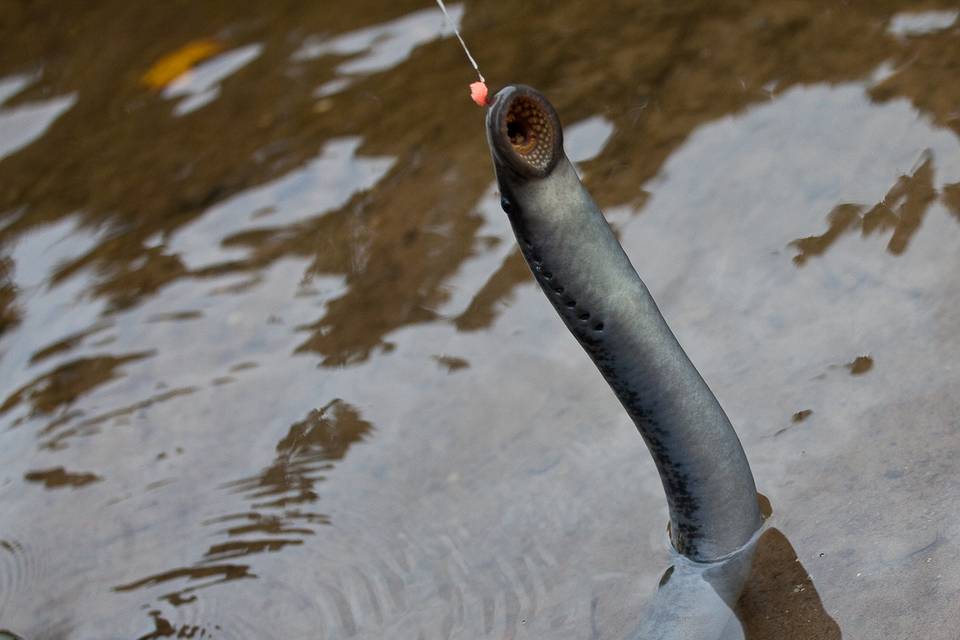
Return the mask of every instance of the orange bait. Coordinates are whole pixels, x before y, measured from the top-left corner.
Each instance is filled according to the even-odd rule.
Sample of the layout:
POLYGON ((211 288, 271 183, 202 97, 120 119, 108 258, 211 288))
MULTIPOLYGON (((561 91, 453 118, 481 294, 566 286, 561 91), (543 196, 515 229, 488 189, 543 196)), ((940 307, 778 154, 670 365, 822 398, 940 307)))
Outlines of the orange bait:
POLYGON ((488 96, 488 89, 484 81, 477 81, 470 84, 470 96, 474 103, 481 107, 487 106, 489 104, 487 100, 488 96))

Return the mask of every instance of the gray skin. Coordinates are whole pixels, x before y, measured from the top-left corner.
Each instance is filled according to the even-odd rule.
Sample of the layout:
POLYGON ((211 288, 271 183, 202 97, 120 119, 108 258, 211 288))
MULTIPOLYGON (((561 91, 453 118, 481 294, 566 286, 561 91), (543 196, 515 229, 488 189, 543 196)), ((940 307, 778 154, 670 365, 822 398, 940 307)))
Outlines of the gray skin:
POLYGON ((529 87, 516 85, 499 90, 486 114, 486 131, 503 203, 526 262, 552 305, 607 381, 642 435, 659 471, 669 507, 671 540, 676 551, 695 562, 708 563, 723 559, 743 548, 762 525, 755 483, 741 443, 720 404, 681 347, 614 234, 562 150, 562 128, 555 110, 543 96, 529 87), (537 154, 530 154, 530 143, 538 140, 542 141, 537 154), (526 104, 526 116, 516 110, 518 104, 526 104))
POLYGON ((671 540, 677 556, 628 637, 633 640, 706 639, 736 640, 745 637, 733 609, 747 578, 762 521, 754 479, 740 442, 721 406, 679 344, 619 242, 563 152, 561 123, 554 109, 542 95, 527 86, 509 86, 497 93, 486 117, 486 131, 504 207, 528 266, 552 305, 614 391, 644 439, 660 474, 669 507, 671 540))

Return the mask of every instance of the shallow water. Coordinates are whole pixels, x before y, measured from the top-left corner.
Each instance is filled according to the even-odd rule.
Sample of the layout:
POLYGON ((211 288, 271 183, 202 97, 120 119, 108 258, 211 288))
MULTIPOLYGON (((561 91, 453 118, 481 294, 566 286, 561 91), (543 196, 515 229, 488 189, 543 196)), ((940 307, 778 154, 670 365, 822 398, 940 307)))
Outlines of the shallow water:
MULTIPOLYGON (((28 638, 622 638, 670 565, 660 481, 636 431, 530 279, 498 203, 479 110, 466 97, 472 71, 433 3, 358 0, 347 7, 325 2, 0 4, 0 398, 0 626, 28 638)), ((737 427, 773 514, 738 612, 744 638, 955 638, 960 620, 960 397, 960 283, 960 26, 955 5, 904 2, 614 3, 603 9, 579 2, 469 3, 449 6, 490 84, 531 83, 552 99, 565 123, 567 148, 671 325, 737 427)))

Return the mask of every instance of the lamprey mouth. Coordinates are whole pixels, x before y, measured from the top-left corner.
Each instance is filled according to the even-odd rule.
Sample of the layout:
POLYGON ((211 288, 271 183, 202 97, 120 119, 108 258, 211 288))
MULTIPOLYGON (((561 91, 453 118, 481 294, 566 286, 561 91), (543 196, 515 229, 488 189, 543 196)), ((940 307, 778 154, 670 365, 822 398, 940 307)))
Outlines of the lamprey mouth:
POLYGON ((521 85, 513 85, 505 88, 498 93, 487 117, 487 129, 494 151, 495 161, 508 166, 524 177, 544 177, 552 170, 562 153, 562 130, 558 116, 550 103, 537 91, 521 85))

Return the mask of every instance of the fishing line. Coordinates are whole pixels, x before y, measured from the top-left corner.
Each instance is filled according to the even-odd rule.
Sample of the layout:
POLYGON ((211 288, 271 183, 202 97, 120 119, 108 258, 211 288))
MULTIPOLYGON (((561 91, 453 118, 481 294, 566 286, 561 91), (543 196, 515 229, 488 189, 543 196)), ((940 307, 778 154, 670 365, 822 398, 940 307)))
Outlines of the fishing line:
POLYGON ((453 30, 467 57, 477 74, 479 81, 470 84, 471 97, 475 103, 481 106, 486 106, 488 90, 485 83, 485 79, 479 69, 479 67, 468 48, 457 27, 451 19, 442 0, 436 0, 438 5, 443 13, 447 24, 453 30))
POLYGON ((471 54, 456 26, 451 19, 442 0, 437 0, 437 3, 441 9, 445 17, 447 24, 452 28, 464 51, 469 60, 476 72, 481 82, 485 83, 485 79, 480 71, 477 63, 471 54))

